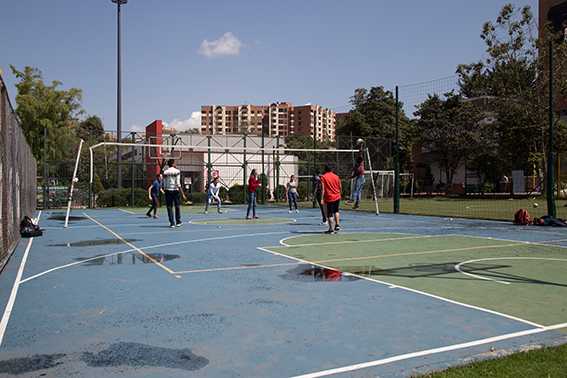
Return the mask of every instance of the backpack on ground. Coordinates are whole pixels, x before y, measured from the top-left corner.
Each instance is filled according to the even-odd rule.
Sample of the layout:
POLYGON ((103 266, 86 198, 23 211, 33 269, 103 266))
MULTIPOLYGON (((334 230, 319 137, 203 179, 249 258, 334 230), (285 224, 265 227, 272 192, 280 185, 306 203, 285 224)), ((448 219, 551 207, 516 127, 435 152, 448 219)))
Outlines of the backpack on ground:
POLYGON ((531 224, 531 218, 527 210, 525 209, 520 209, 515 213, 514 218, 514 224, 519 225, 527 225, 531 224))
POLYGON ((554 218, 548 215, 546 215, 540 218, 534 218, 533 223, 535 225, 543 226, 562 227, 567 227, 567 222, 563 219, 558 218, 554 218))
POLYGON ((31 237, 42 236, 43 233, 39 226, 33 223, 33 221, 30 217, 26 216, 25 215, 20 224, 20 235, 27 238, 31 237))

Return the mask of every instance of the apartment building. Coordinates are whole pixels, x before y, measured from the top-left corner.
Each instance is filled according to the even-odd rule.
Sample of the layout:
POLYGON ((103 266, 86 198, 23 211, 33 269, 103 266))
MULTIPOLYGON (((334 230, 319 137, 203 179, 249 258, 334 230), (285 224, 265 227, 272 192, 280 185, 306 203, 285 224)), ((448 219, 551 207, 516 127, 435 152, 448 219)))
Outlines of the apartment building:
POLYGON ((288 102, 278 102, 268 105, 209 105, 201 107, 201 135, 219 135, 240 134, 261 135, 263 127, 267 136, 277 136, 286 137, 293 134, 310 135, 321 141, 334 141, 336 134, 336 116, 334 111, 317 105, 294 106, 288 102))

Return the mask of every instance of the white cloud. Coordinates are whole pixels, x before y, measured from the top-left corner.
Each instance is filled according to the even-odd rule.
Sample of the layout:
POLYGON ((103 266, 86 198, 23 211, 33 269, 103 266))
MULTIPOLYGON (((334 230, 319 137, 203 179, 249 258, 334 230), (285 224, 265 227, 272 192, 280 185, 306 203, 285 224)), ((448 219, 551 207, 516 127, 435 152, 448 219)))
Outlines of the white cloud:
POLYGON ((163 122, 166 128, 173 128, 178 132, 187 130, 191 129, 200 128, 201 124, 201 111, 192 112, 190 117, 186 119, 175 119, 170 122, 163 122))
POLYGON ((199 53, 207 57, 230 56, 239 55, 240 51, 244 44, 231 32, 227 32, 217 39, 212 41, 204 40, 201 44, 199 49, 199 53))

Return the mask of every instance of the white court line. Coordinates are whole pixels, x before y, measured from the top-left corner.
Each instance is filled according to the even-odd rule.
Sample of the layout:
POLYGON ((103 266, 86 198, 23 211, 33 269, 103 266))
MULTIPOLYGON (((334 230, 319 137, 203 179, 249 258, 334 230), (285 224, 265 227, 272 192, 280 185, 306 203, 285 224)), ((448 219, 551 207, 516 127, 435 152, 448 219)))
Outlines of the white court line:
POLYGON ((425 350, 403 354, 381 359, 332 369, 300 375, 292 378, 315 378, 338 374, 345 373, 368 368, 419 357, 423 357, 446 352, 469 348, 511 339, 547 332, 564 328, 567 328, 567 323, 564 323, 555 325, 521 331, 482 339, 425 350))
MULTIPOLYGON (((285 247, 290 247, 294 246, 287 243, 286 242, 293 239, 304 237, 311 234, 301 233, 300 234, 289 236, 279 240, 279 244, 285 247)), ((347 232, 341 231, 341 234, 347 234, 347 235, 363 233, 381 233, 379 228, 368 228, 365 230, 372 230, 368 232, 363 232, 361 228, 357 228, 356 231, 351 231, 347 232)), ((416 234, 398 232, 394 232, 390 234, 403 235, 410 235, 415 238, 416 234)), ((310 232, 321 233, 318 235, 326 235, 320 230, 307 231, 310 232)), ((422 236, 421 234, 416 236, 422 236)))
MULTIPOLYGON (((241 238, 247 238, 257 236, 280 234, 286 233, 288 232, 266 232, 268 233, 245 234, 241 234, 218 237, 214 237, 173 242, 164 243, 140 247, 145 250, 156 249, 174 245, 186 244, 221 240, 241 238)), ((135 248, 125 250, 104 255, 101 255, 87 259, 63 265, 52 268, 29 277, 28 277, 20 282, 23 283, 40 277, 55 271, 84 263, 93 260, 136 251, 135 248)))
POLYGON ((491 281, 502 284, 507 284, 508 286, 511 282, 498 280, 488 277, 471 273, 465 272, 461 270, 461 266, 472 263, 485 261, 506 260, 539 260, 556 261, 560 261, 565 262, 567 259, 551 258, 526 257, 525 257, 497 257, 493 258, 487 258, 471 260, 465 261, 455 265, 454 268, 459 272, 467 276, 477 279, 491 281))
POLYGON ((346 244, 353 244, 374 242, 391 241, 396 241, 416 239, 435 238, 441 237, 445 237, 447 235, 421 235, 419 236, 408 237, 392 238, 373 239, 363 240, 350 240, 330 242, 313 243, 295 244, 288 244, 284 242, 280 241, 282 245, 288 248, 298 247, 315 246, 335 245, 346 244))
POLYGON ((168 273, 173 275, 177 278, 182 278, 178 275, 175 275, 174 271, 158 261, 154 258, 130 242, 125 239, 120 235, 111 229, 95 219, 87 214, 83 212, 84 215, 91 220, 110 233, 125 244, 129 246, 145 257, 159 267, 168 273))
POLYGON ((131 215, 137 215, 139 214, 128 210, 127 210, 120 208, 118 208, 118 210, 131 215))
MULTIPOLYGON (((20 264, 14 283, 12 290, 3 315, 0 321, 0 345, 1 347, 5 333, 12 311, 16 298, 25 266, 34 239, 32 236, 29 240, 20 264)), ((37 217, 34 222, 35 224, 39 224, 41 214, 41 210, 40 210, 37 217)))
MULTIPOLYGON (((503 317, 527 324, 541 328, 545 327, 543 325, 524 319, 507 314, 481 307, 468 304, 418 290, 403 286, 394 284, 384 281, 352 273, 345 272, 344 274, 372 282, 388 286, 390 288, 397 288, 414 293, 437 299, 442 301, 461 306, 503 317)), ((257 249, 268 253, 312 265, 319 266, 326 269, 337 270, 337 269, 318 263, 290 256, 270 250, 264 247, 257 247, 257 249)))
POLYGON ((290 263, 280 263, 272 264, 254 265, 248 266, 244 265, 229 267, 216 268, 200 269, 181 271, 176 271, 177 274, 201 273, 209 272, 228 271, 242 270, 257 269, 277 267, 297 265, 299 262, 294 262, 290 263))

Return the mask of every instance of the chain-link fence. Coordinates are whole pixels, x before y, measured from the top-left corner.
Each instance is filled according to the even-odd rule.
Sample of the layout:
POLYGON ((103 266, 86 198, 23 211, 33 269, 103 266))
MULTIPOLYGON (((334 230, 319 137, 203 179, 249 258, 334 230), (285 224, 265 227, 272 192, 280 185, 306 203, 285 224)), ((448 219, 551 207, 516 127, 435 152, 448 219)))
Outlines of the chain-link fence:
POLYGON ((7 89, 2 78, 0 77, 0 184, 0 270, 2 269, 19 239, 19 223, 24 216, 32 216, 36 206, 36 161, 21 129, 16 115, 8 97, 7 89))

